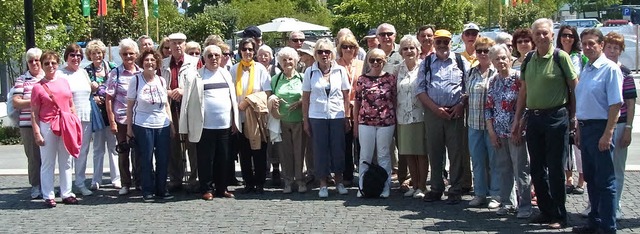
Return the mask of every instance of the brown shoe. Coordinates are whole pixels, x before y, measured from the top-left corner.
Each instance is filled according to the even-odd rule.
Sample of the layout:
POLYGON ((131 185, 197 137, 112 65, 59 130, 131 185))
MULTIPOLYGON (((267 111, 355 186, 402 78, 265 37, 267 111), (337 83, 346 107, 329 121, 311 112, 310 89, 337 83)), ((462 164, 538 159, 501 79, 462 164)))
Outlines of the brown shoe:
POLYGON ((225 191, 222 195, 221 197, 228 198, 235 198, 234 194, 225 191))
POLYGON ((62 200, 63 204, 67 204, 74 205, 79 203, 77 199, 74 197, 67 197, 62 200))
POLYGON ((202 197, 203 200, 212 200, 214 197, 212 193, 206 192, 208 193, 204 193, 202 197))

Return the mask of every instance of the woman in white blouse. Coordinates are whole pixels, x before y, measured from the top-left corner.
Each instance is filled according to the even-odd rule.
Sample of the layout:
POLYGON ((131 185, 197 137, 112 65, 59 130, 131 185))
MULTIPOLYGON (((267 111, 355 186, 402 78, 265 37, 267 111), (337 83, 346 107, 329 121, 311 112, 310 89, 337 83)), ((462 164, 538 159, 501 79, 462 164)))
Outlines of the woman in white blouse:
POLYGON ((350 114, 348 97, 350 86, 346 69, 335 62, 335 49, 332 42, 324 38, 317 41, 314 50, 315 63, 305 71, 303 82, 303 125, 305 133, 312 137, 313 147, 315 178, 320 180, 319 197, 324 198, 328 197, 327 179, 333 172, 336 183, 336 188, 339 194, 344 195, 349 193, 342 183, 342 176, 345 166, 344 156, 345 152, 345 131, 350 128, 348 118, 350 114))
POLYGON ((75 180, 74 184, 83 196, 89 196, 93 194, 85 185, 86 175, 86 167, 92 133, 91 116, 91 109, 90 98, 93 98, 91 94, 98 88, 97 83, 91 82, 87 72, 79 67, 83 57, 82 48, 74 43, 66 47, 64 54, 64 58, 66 62, 66 67, 60 69, 62 77, 68 80, 73 96, 73 100, 76 109, 76 113, 82 124, 82 131, 83 135, 82 144, 79 156, 74 159, 75 176, 75 180))
POLYGON ((423 198, 426 191, 426 182, 428 170, 428 159, 424 145, 425 139, 424 112, 423 107, 413 92, 418 84, 417 81, 419 66, 423 60, 420 59, 421 45, 417 38, 411 35, 406 35, 400 41, 400 53, 405 61, 395 67, 394 74, 397 78, 397 107, 396 111, 397 121, 397 138, 398 154, 402 157, 406 157, 411 177, 412 187, 403 195, 407 197, 423 198))

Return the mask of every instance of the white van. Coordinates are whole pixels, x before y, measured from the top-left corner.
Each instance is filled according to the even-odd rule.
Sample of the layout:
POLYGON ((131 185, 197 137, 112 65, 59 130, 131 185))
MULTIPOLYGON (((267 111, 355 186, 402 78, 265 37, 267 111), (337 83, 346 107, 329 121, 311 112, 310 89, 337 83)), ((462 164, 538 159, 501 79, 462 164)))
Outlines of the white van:
POLYGON ((569 25, 578 28, 591 28, 600 27, 603 25, 596 19, 567 19, 562 22, 562 25, 569 25))

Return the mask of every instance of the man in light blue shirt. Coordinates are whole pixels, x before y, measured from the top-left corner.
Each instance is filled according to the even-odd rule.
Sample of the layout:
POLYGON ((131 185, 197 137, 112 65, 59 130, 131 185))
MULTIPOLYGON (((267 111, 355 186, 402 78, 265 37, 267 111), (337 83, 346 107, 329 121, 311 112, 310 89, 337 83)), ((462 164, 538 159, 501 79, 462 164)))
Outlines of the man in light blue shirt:
POLYGON ((616 206, 614 201, 616 192, 615 177, 613 162, 613 155, 614 145, 612 140, 622 101, 622 83, 623 75, 618 65, 607 58, 602 52, 604 45, 604 37, 601 31, 597 29, 588 29, 581 32, 581 42, 584 53, 590 61, 583 69, 576 90, 576 115, 579 126, 577 130, 575 142, 581 148, 584 176, 588 186, 589 201, 592 208, 589 214, 589 220, 587 225, 573 228, 573 233, 593 233, 597 232, 612 233, 616 232, 615 214, 616 206))

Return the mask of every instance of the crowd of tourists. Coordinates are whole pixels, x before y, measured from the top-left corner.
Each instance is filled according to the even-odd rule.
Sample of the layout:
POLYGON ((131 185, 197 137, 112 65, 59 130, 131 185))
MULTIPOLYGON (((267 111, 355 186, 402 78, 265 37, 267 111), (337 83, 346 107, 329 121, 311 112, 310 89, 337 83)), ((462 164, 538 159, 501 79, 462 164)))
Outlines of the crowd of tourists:
POLYGON ((59 195, 63 204, 78 204, 74 191, 88 197, 105 186, 114 186, 123 197, 138 189, 144 201, 171 200, 175 191, 195 189, 203 200, 264 193, 267 177, 286 194, 314 191, 322 198, 349 194, 349 187, 357 187, 355 197, 391 197, 396 179, 402 195, 432 203, 445 199, 446 204, 459 204, 463 195, 474 195, 468 206, 495 209, 498 216, 512 215, 557 229, 567 226, 566 194, 589 192, 588 226, 573 228, 577 232, 616 232, 616 220, 621 218, 620 199, 624 182, 625 161, 631 138, 636 92, 630 70, 617 61, 625 48, 623 35, 614 32, 604 35, 597 29, 586 29, 579 34, 575 28, 563 25, 555 35, 552 21, 541 17, 528 28, 516 29, 512 34, 499 33, 495 39, 479 36, 480 28, 474 23, 465 24, 461 36, 465 51, 452 52, 452 32, 432 25, 421 26, 414 35, 397 36, 395 26, 384 22, 360 40, 348 29, 341 29, 334 39, 323 38, 311 43, 301 31, 289 32, 286 47, 275 50, 263 43, 261 30, 254 26, 246 28, 237 46, 237 62, 231 47, 215 34, 205 39, 202 45, 177 32, 156 43, 146 35, 136 41, 128 38, 118 43, 122 65, 105 60, 107 47, 98 39, 88 42, 85 50, 72 43, 62 53, 31 48, 25 54, 28 70, 15 80, 12 103, 19 112, 19 124, 28 166, 32 199, 42 198, 47 207, 55 207, 54 170, 58 161, 60 181, 59 195), (105 155, 109 158, 110 183, 104 184, 102 167, 105 155), (371 193, 377 168, 383 169, 379 192, 371 193), (86 164, 92 154, 93 174, 90 182, 86 182, 86 164), (235 160, 240 162, 242 181, 235 177, 235 160), (572 171, 578 171, 578 182, 574 184, 572 171), (83 57, 92 63, 80 68, 83 57), (531 218, 534 206, 538 206, 539 214, 531 218))

